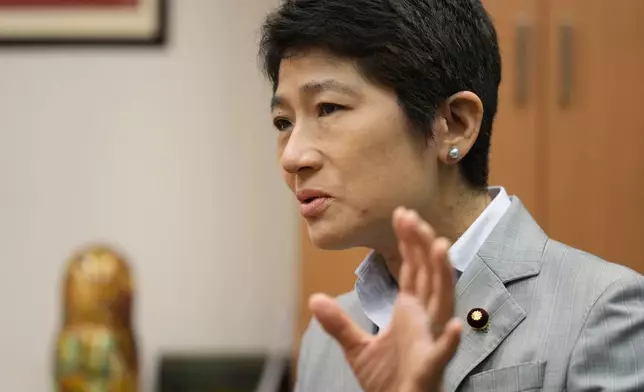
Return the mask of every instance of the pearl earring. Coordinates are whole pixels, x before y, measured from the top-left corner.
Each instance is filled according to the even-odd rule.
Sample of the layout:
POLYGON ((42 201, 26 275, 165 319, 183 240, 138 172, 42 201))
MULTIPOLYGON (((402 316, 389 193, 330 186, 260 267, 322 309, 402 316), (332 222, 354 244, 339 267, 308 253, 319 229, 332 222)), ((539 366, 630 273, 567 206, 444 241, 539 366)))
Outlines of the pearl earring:
POLYGON ((455 161, 459 159, 460 157, 460 150, 456 147, 451 147, 448 152, 448 156, 450 159, 455 161))

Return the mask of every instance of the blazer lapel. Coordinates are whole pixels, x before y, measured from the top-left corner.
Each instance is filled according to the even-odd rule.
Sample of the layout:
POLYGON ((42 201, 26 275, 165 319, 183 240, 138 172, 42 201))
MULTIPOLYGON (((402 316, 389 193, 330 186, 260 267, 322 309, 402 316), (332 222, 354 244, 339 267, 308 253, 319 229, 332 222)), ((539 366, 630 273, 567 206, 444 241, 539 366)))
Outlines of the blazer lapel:
POLYGON ((460 345, 454 357, 446 369, 444 377, 445 391, 455 391, 468 374, 497 348, 503 341, 526 317, 526 313, 515 301, 505 286, 513 281, 537 275, 541 267, 541 258, 547 237, 525 209, 517 197, 512 197, 512 205, 490 235, 476 256, 458 281, 456 287, 456 315, 465 323, 460 345), (488 332, 474 329, 467 324, 467 315, 472 308, 484 308, 488 313, 490 318, 488 332))

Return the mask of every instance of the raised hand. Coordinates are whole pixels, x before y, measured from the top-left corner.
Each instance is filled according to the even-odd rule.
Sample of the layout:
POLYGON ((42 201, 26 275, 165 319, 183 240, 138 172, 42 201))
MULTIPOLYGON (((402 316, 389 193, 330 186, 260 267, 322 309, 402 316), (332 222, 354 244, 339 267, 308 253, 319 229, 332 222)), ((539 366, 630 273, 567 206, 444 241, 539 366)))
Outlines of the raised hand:
POLYGON ((394 212, 393 225, 399 241, 399 248, 402 259, 399 281, 400 290, 394 308, 392 319, 388 328, 375 337, 357 326, 334 300, 324 294, 315 294, 310 298, 309 305, 315 316, 326 331, 338 341, 364 392, 425 392, 442 390, 442 377, 445 367, 456 351, 462 327, 459 321, 453 318, 455 297, 452 268, 446 255, 450 245, 446 238, 437 238, 430 225, 421 219, 415 212, 400 208, 394 212))

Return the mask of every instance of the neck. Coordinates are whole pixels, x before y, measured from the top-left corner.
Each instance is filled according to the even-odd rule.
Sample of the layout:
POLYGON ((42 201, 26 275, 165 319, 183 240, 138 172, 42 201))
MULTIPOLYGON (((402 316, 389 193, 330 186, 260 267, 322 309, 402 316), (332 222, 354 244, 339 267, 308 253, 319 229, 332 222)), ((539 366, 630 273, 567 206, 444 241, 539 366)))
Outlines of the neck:
MULTIPOLYGON (((480 191, 466 190, 462 190, 443 196, 439 203, 432 206, 441 205, 439 209, 434 208, 421 211, 417 211, 421 217, 431 225, 435 232, 437 237, 446 237, 454 244, 483 212, 491 202, 491 195, 486 191, 480 191)), ((402 261, 396 245, 386 250, 382 251, 378 250, 384 257, 387 267, 394 278, 398 282, 398 275, 402 261)), ((395 238, 392 244, 398 244, 395 238)))

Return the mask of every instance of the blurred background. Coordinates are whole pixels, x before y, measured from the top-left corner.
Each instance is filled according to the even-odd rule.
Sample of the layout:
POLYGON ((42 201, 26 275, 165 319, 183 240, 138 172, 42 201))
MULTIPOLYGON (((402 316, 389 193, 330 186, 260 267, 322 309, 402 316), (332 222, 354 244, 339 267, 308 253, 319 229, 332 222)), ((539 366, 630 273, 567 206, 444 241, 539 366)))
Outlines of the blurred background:
MULTIPOLYGON (((270 89, 260 73, 256 56, 260 22, 279 0, 216 0, 120 1, 132 9, 150 7, 152 18, 120 16, 115 8, 105 11, 90 25, 81 22, 96 15, 74 14, 71 0, 63 8, 36 9, 54 1, 1 0, 0 5, 0 180, 0 378, 3 391, 37 392, 52 390, 52 366, 55 337, 61 326, 61 285, 67 259, 80 247, 101 241, 122 250, 132 266, 136 283, 135 326, 141 351, 141 391, 159 390, 164 357, 263 358, 271 352, 294 358, 301 334, 310 318, 305 299, 316 290, 338 295, 353 288, 354 271, 367 250, 324 252, 311 247, 290 195, 279 176, 269 110, 270 89)), ((641 117, 644 86, 644 2, 635 0, 483 0, 497 26, 503 59, 503 80, 492 148, 492 185, 503 185, 519 196, 545 230, 555 238, 644 273, 641 243, 644 233, 644 121, 641 117)))
POLYGON ((261 353, 278 343, 288 348, 292 328, 291 317, 297 298, 297 210, 279 174, 269 109, 270 89, 257 69, 257 36, 263 17, 278 2, 247 0, 184 0, 168 2, 168 38, 164 46, 60 46, 55 43, 27 47, 16 45, 0 47, 0 353, 0 391, 40 392, 52 390, 53 348, 61 320, 61 285, 67 260, 80 246, 101 241, 121 249, 132 265, 136 283, 135 326, 139 339, 142 368, 142 391, 153 390, 160 355, 170 353, 261 353))

